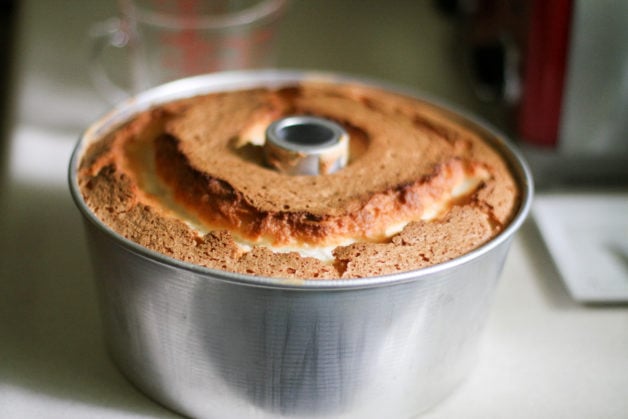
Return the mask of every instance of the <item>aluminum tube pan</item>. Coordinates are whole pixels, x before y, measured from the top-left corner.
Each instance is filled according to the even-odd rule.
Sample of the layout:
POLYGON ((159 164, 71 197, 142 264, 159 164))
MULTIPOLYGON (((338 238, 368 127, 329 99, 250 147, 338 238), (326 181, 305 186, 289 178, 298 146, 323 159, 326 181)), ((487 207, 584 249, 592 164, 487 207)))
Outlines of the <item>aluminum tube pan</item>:
POLYGON ((271 70, 207 75, 177 81, 146 92, 117 106, 84 133, 72 156, 69 173, 71 193, 83 216, 102 310, 106 339, 112 358, 124 374, 150 397, 185 415, 204 418, 409 418, 428 408, 451 392, 467 373, 473 363, 494 290, 511 241, 529 211, 533 190, 530 172, 517 151, 500 134, 475 119, 444 107, 450 117, 479 133, 503 155, 515 175, 522 194, 521 205, 511 224, 487 244, 454 260, 417 271, 353 280, 289 280, 235 274, 189 265, 144 248, 118 235, 93 215, 81 197, 76 177, 78 162, 86 146, 122 124, 137 113, 161 103, 205 93, 259 87, 280 87, 307 80, 335 83, 362 83, 428 100, 405 89, 372 81, 334 74, 271 70))

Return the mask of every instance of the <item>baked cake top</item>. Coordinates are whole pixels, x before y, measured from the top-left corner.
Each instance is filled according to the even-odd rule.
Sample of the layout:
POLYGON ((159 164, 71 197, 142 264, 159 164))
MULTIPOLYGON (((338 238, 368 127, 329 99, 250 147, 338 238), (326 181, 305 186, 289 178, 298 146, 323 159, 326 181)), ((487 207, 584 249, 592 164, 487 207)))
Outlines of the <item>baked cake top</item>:
POLYGON ((255 89, 209 94, 169 103, 139 114, 130 122, 88 148, 79 167, 79 183, 86 202, 95 214, 118 233, 149 248, 191 263, 234 272, 275 277, 319 278, 353 278, 406 271, 446 261, 466 253, 496 236, 510 221, 519 204, 519 190, 503 158, 474 131, 443 110, 422 101, 362 85, 307 82, 278 89, 255 89), (350 159, 346 167, 332 174, 311 176, 282 174, 264 162, 262 149, 266 127, 275 120, 288 115, 313 115, 332 120, 344 127, 350 137, 350 159))

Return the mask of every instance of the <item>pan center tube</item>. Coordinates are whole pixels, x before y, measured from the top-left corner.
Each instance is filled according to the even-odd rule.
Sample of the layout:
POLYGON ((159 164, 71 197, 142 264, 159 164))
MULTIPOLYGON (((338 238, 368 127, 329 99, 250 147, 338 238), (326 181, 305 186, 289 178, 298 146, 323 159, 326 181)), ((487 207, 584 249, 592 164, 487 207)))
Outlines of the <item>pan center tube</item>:
POLYGON ((306 115, 296 115, 282 118, 275 121, 267 127, 264 148, 266 163, 280 172, 292 175, 321 175, 330 174, 339 170, 346 166, 349 158, 349 136, 342 126, 331 120, 319 117, 306 115))

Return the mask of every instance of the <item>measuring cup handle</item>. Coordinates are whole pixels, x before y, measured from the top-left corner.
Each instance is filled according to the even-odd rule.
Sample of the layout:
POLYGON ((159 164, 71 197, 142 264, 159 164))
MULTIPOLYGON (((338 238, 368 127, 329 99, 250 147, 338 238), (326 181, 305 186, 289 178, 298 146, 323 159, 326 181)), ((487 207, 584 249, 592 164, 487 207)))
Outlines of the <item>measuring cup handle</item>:
POLYGON ((109 48, 123 48, 128 47, 130 36, 129 31, 120 18, 111 18, 107 20, 96 24, 91 27, 89 32, 90 38, 90 48, 88 60, 90 76, 94 86, 105 99, 114 104, 130 96, 131 92, 115 83, 110 76, 107 71, 103 61, 104 57, 104 52, 109 48))

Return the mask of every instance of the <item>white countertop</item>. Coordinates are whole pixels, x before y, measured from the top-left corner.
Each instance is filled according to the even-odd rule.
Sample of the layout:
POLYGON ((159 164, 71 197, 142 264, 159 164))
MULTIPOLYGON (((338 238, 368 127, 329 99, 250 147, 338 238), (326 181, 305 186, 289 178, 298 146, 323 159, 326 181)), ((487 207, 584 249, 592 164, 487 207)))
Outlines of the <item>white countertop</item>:
MULTIPOLYGON (((117 371, 105 353, 95 295, 78 211, 73 206, 66 185, 66 168, 71 150, 81 130, 109 107, 92 89, 87 76, 85 34, 91 24, 112 14, 112 5, 78 0, 30 1, 23 1, 18 40, 18 59, 14 92, 14 127, 4 143, 3 186, 0 192, 0 341, 0 418, 97 418, 178 417, 135 390, 117 371)), ((453 395, 423 416, 427 418, 628 418, 628 305, 584 305, 571 300, 531 218, 514 240, 485 331, 479 364, 453 395)), ((329 21, 331 26, 342 27, 342 17, 360 2, 345 2, 330 18, 321 11, 312 14, 304 0, 294 5, 286 21, 280 65, 350 72, 382 78, 419 88, 468 108, 475 104, 467 86, 447 67, 438 44, 451 39, 446 21, 427 19, 426 2, 401 1, 389 17, 396 25, 381 23, 381 2, 372 1, 374 10, 362 13, 349 37, 363 38, 371 25, 381 25, 378 32, 389 39, 386 43, 354 51, 354 60, 343 42, 324 55, 316 47, 327 41, 308 38, 300 24, 308 14, 308 20, 329 21), (392 53, 385 45, 397 45, 403 53, 392 53)))

